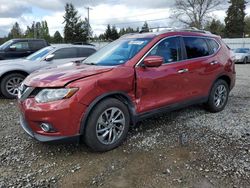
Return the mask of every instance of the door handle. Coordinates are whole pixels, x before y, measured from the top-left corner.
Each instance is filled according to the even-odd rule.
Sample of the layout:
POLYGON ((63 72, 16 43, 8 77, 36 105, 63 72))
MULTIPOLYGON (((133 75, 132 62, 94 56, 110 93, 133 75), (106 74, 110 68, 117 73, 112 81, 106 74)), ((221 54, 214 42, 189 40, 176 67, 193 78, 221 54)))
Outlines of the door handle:
POLYGON ((218 61, 214 61, 210 62, 210 65, 214 65, 218 64, 218 61))
POLYGON ((178 70, 178 73, 185 73, 189 71, 188 69, 182 69, 178 70))

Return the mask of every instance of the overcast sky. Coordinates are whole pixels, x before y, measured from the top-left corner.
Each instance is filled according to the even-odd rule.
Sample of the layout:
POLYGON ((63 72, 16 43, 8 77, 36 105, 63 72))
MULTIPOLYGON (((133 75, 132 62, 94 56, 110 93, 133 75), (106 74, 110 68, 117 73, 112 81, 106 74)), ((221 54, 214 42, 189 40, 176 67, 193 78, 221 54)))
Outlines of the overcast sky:
MULTIPOLYGON (((108 23, 116 25, 118 28, 130 26, 133 27, 141 27, 144 21, 147 20, 150 27, 167 26, 180 26, 180 24, 171 18, 171 11, 174 5, 174 0, 39 0, 0 0, 0 37, 7 35, 10 29, 15 22, 19 23, 24 32, 28 24, 31 25, 33 21, 39 21, 46 20, 48 23, 50 34, 53 35, 57 29, 63 35, 63 23, 64 7, 67 2, 71 2, 75 6, 82 18, 87 17, 87 10, 84 8, 89 6, 93 9, 90 12, 90 23, 95 34, 98 35, 104 31, 108 23)), ((227 5, 221 5, 213 14, 214 17, 223 21, 226 14, 227 5)), ((246 10, 247 14, 250 15, 250 6, 248 2, 246 10)))

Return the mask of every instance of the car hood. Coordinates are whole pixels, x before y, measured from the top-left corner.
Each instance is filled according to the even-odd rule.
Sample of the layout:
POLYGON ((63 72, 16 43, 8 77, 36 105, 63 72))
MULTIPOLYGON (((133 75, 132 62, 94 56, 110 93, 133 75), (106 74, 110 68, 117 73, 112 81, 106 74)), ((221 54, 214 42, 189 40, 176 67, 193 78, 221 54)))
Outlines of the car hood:
POLYGON ((70 82, 87 77, 88 77, 102 73, 107 72, 113 69, 113 67, 103 66, 86 65, 82 64, 81 65, 77 64, 66 64, 61 66, 53 67, 49 67, 35 72, 30 75, 24 80, 24 84, 28 86, 37 87, 62 87, 64 86, 70 82))
POLYGON ((9 65, 18 65, 16 64, 21 65, 22 65, 28 62, 30 62, 30 60, 24 59, 11 59, 9 60, 1 60, 0 62, 0 66, 9 65))

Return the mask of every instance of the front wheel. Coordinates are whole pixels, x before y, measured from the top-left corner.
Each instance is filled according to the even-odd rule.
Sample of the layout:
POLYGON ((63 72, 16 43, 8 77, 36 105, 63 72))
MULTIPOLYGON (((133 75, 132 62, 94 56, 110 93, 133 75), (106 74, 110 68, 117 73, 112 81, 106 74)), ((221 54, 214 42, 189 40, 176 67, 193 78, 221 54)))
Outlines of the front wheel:
POLYGON ((11 73, 13 74, 9 74, 2 78, 1 85, 0 84, 1 91, 4 97, 11 99, 13 99, 17 97, 18 93, 18 89, 20 85, 23 81, 25 78, 26 77, 22 74, 18 73, 11 73))
POLYGON ((248 59, 247 58, 246 56, 243 61, 243 64, 247 64, 248 59))
POLYGON ((219 79, 221 80, 216 81, 213 86, 210 93, 208 101, 206 104, 206 108, 211 112, 215 113, 216 112, 222 111, 225 107, 227 103, 229 94, 229 87, 226 81, 219 79))
POLYGON ((125 139, 127 135, 129 128, 129 113, 126 105, 118 100, 113 98, 108 98, 101 102, 94 108, 89 117, 87 122, 85 131, 84 138, 86 145, 90 147, 92 150, 101 152, 110 150, 115 148, 119 146, 125 139))

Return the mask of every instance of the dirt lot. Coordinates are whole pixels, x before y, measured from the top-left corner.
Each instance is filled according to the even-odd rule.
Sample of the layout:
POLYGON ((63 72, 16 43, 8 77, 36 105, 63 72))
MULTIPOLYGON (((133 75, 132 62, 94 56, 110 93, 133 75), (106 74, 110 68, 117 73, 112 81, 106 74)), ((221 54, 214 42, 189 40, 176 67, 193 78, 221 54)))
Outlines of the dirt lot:
POLYGON ((237 65, 237 81, 236 86, 231 93, 228 105, 223 112, 215 114, 208 113, 200 106, 194 106, 146 120, 138 124, 138 127, 131 130, 127 140, 121 147, 106 153, 92 153, 82 144, 78 146, 74 145, 50 145, 40 143, 28 137, 19 126, 18 119, 18 113, 15 101, 0 99, 0 187, 120 187, 198 187, 250 187, 250 65, 237 65))

